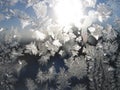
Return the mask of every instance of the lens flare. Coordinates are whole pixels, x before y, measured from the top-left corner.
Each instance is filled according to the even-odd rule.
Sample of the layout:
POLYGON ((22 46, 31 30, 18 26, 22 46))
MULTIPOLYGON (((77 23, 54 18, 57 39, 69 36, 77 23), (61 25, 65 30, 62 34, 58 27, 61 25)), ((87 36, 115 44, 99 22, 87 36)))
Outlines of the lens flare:
POLYGON ((57 18, 57 22, 62 25, 66 25, 79 23, 80 21, 83 17, 83 13, 82 2, 81 4, 80 0, 57 0, 54 10, 55 10, 55 13, 57 18))

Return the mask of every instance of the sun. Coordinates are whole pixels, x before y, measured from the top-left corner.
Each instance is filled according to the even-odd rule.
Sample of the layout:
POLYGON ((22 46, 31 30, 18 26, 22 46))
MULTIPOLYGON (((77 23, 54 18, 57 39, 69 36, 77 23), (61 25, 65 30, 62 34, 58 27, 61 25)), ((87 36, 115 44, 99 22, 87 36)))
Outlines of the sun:
POLYGON ((57 18, 57 23, 61 24, 59 25, 63 25, 76 24, 80 22, 80 21, 83 17, 83 13, 82 2, 81 4, 80 0, 57 0, 56 4, 54 8, 55 14, 57 18))

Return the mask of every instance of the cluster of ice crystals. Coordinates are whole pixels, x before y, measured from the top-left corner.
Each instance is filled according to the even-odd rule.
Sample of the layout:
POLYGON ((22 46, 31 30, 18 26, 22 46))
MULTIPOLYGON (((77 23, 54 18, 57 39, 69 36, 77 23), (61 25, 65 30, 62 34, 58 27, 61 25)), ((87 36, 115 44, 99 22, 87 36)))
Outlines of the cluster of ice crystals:
POLYGON ((103 3, 99 3, 101 4, 97 5, 98 16, 98 20, 101 22, 103 22, 103 20, 105 20, 109 18, 111 16, 112 12, 111 8, 105 4, 103 3))
POLYGON ((60 36, 62 31, 60 26, 56 24, 49 24, 51 25, 47 26, 47 30, 48 34, 49 35, 53 38, 56 39, 54 38, 58 38, 59 34, 60 36))
POLYGON ((31 42, 30 44, 26 45, 26 54, 27 52, 32 54, 35 55, 38 53, 38 50, 35 44, 35 42, 31 42))
POLYGON ((114 40, 117 36, 117 32, 113 29, 112 25, 110 25, 108 24, 105 29, 104 31, 103 29, 104 38, 107 40, 114 40))
POLYGON ((54 40, 53 42, 53 46, 54 45, 59 47, 63 45, 58 41, 60 40, 54 40))
POLYGON ((92 35, 98 40, 102 35, 103 27, 97 24, 93 24, 92 26, 88 28, 88 29, 91 34, 92 35))
POLYGON ((58 50, 60 48, 58 46, 53 44, 52 42, 48 41, 44 43, 46 44, 45 45, 50 52, 53 57, 54 55, 58 50))
POLYGON ((33 32, 33 36, 32 36, 34 39, 43 41, 46 37, 47 36, 43 33, 37 30, 33 32))
POLYGON ((30 21, 29 20, 25 20, 21 19, 21 25, 23 29, 27 26, 30 25, 30 21))
MULTIPOLYGON (((108 81, 109 81, 109 77, 105 77, 105 82, 102 82, 103 72, 106 74, 106 70, 111 73, 114 69, 117 73, 116 67, 110 65, 110 63, 115 64, 117 60, 118 55, 115 56, 118 50, 117 34, 113 26, 107 23, 109 22, 102 22, 113 16, 112 15, 112 11, 111 7, 104 3, 100 3, 98 4, 97 0, 80 0, 83 8, 82 9, 87 11, 83 12, 84 16, 80 16, 81 21, 77 16, 79 21, 68 25, 64 24, 60 25, 57 23, 57 19, 53 12, 54 6, 58 0, 0 0, 0 21, 4 21, 4 20, 8 21, 15 17, 20 21, 21 26, 19 26, 23 29, 19 32, 13 27, 11 31, 5 30, 1 26, 0 31, 0 64, 5 62, 9 62, 13 60, 18 63, 12 68, 15 68, 18 77, 20 76, 21 77, 24 71, 29 71, 33 74, 35 72, 31 71, 35 68, 36 70, 34 78, 29 75, 22 79, 26 82, 26 86, 29 90, 33 90, 38 88, 44 90, 49 90, 42 87, 44 85, 51 90, 56 90, 56 88, 60 90, 66 90, 66 88, 73 90, 85 90, 87 86, 91 89, 93 83, 97 89, 97 83, 101 90, 104 89, 100 85, 106 86, 108 81), (18 3, 22 3, 25 10, 18 10, 20 9, 12 6, 18 3), (84 82, 84 78, 85 80, 87 75, 88 83, 84 82), (111 58, 105 59, 110 55, 114 57, 111 58), (107 65, 103 65, 104 61, 107 61, 107 65), (28 13, 31 9, 33 12, 28 13), (104 70, 101 68, 105 66, 104 70), (83 84, 83 87, 79 86, 83 84), (51 89, 52 86, 55 89, 51 89), (34 67, 31 68, 32 64, 34 67), (78 82, 75 81, 77 78, 78 82), (5 41, 5 43, 2 42, 5 41), (96 43, 96 45, 93 44, 96 43)), ((115 23, 120 27, 120 19, 117 17, 115 23)), ((5 72, 5 76, 9 78, 12 76, 5 72)), ((5 68, 0 69, 0 74, 2 75, 1 71, 5 68)), ((62 9, 68 8, 67 5, 62 9)), ((69 17, 70 14, 65 17, 65 18, 69 17)), ((75 0, 70 1, 68 0, 66 1, 71 2, 75 0)), ((19 82, 19 78, 18 79, 17 85, 19 82)), ((67 12, 75 11, 73 10, 67 12)), ((112 21, 108 23, 113 23, 112 21)), ((117 76, 116 72, 115 78, 117 76)), ((72 3, 70 5, 71 8, 72 3)), ((108 1, 114 1, 110 0, 108 1)), ((116 1, 118 0, 113 0, 116 1)), ((70 21, 72 20, 67 20, 70 21)), ((1 85, 0 88, 1 90, 1 85)), ((64 13, 63 14, 64 17, 64 13)))

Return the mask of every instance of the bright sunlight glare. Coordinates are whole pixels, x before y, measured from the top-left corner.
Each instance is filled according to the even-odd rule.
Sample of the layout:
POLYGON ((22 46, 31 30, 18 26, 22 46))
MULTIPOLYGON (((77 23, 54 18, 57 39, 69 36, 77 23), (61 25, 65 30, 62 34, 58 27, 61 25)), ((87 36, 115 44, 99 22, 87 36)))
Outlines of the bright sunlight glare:
POLYGON ((57 19, 57 23, 59 23, 61 25, 66 25, 79 23, 80 21, 83 17, 83 10, 82 5, 80 1, 81 0, 57 0, 57 2, 54 9, 55 11, 55 12, 57 19))

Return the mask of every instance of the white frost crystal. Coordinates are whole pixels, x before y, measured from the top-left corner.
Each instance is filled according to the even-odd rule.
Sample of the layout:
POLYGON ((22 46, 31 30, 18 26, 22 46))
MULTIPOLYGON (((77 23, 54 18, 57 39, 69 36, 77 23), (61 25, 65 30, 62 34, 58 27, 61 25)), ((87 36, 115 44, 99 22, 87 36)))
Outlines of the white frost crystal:
POLYGON ((45 45, 50 52, 53 57, 54 55, 57 51, 58 51, 59 47, 54 45, 53 44, 51 41, 47 41, 46 40, 45 45))
POLYGON ((53 42, 53 46, 54 45, 59 47, 63 45, 58 41, 60 40, 54 40, 53 42))
POLYGON ((38 53, 38 50, 35 44, 35 42, 32 42, 28 45, 26 45, 26 50, 27 48, 26 52, 30 52, 35 55, 38 53))
POLYGON ((82 37, 80 35, 77 39, 76 37, 76 41, 80 43, 82 41, 82 37))
MULTIPOLYGON (((62 31, 60 26, 56 24, 49 24, 47 27, 48 36, 49 34, 53 39, 58 38, 61 34, 62 31)), ((61 38, 61 37, 60 36, 60 38, 61 38)))
POLYGON ((71 29, 72 27, 73 26, 68 25, 70 26, 65 26, 63 30, 64 33, 67 33, 73 30, 71 29))
POLYGON ((64 42, 64 43, 70 40, 70 38, 68 34, 64 33, 62 38, 64 42))
POLYGON ((45 2, 41 2, 43 1, 40 2, 33 5, 33 8, 36 14, 37 18, 43 17, 42 18, 46 16, 47 12, 47 4, 46 6, 45 2))
POLYGON ((4 29, 5 28, 0 28, 0 32, 2 32, 4 29))
POLYGON ((87 29, 90 31, 91 35, 95 37, 97 41, 102 35, 103 27, 97 24, 93 24, 92 26, 87 29))
POLYGON ((114 68, 110 66, 108 69, 108 71, 114 71, 115 69, 114 68))
POLYGON ((103 29, 104 37, 105 38, 108 40, 114 40, 117 36, 117 32, 113 29, 112 25, 107 24, 106 28, 105 29, 104 31, 103 29))
POLYGON ((72 39, 76 38, 76 35, 73 33, 71 32, 69 33, 70 39, 72 39))
POLYGON ((32 23, 28 20, 25 20, 21 19, 20 22, 21 20, 21 25, 23 29, 27 26, 31 24, 32 23))
POLYGON ((105 20, 109 18, 112 13, 112 12, 111 8, 103 3, 101 5, 100 3, 97 7, 98 15, 98 19, 100 22, 104 22, 102 21, 105 20))
POLYGON ((37 30, 35 32, 34 30, 33 37, 34 38, 37 40, 44 40, 46 37, 47 36, 43 33, 37 30))
POLYGON ((93 27, 89 27, 88 29, 92 34, 95 30, 95 28, 93 27))
POLYGON ((73 47, 74 50, 78 51, 81 47, 79 45, 75 44, 73 47))

